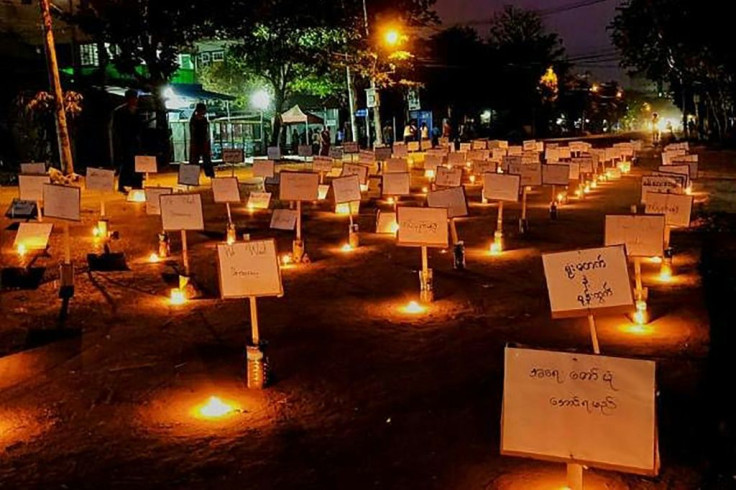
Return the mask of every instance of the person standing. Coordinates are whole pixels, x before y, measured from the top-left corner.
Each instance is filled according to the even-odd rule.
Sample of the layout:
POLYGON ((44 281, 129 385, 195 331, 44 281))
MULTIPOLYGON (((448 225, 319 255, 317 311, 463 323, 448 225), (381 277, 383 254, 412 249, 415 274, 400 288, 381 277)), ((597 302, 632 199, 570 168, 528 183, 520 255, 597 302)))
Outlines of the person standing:
POLYGON ((431 133, 431 144, 433 148, 439 146, 439 138, 441 134, 441 132, 438 126, 433 126, 431 133))
POLYGON ((393 143, 393 134, 392 127, 388 124, 387 124, 383 127, 382 132, 382 137, 383 143, 387 146, 392 147, 393 143))
POLYGON ((422 122, 420 129, 420 132, 421 140, 428 140, 430 135, 429 134, 429 129, 426 123, 422 122))
POLYGON ((329 154, 331 143, 331 137, 329 129, 326 125, 321 133, 320 146, 320 155, 325 156, 329 156, 329 154))
POLYGON ((125 193, 125 187, 138 188, 142 187, 142 174, 135 173, 135 156, 141 152, 141 137, 143 122, 138 109, 139 98, 137 90, 126 90, 125 95, 125 102, 113 111, 109 129, 111 146, 111 156, 112 162, 118 173, 118 191, 125 193))
POLYGON ((659 116, 656 112, 652 114, 652 119, 651 123, 652 127, 652 134, 653 144, 655 145, 659 144, 661 137, 661 129, 660 125, 661 125, 659 116))
POLYGON ((211 150, 210 127, 207 117, 207 109, 205 103, 198 103, 192 116, 189 123, 190 135, 190 156, 189 163, 198 165, 201 158, 203 165, 203 169, 206 176, 213 179, 215 175, 211 155, 211 150))

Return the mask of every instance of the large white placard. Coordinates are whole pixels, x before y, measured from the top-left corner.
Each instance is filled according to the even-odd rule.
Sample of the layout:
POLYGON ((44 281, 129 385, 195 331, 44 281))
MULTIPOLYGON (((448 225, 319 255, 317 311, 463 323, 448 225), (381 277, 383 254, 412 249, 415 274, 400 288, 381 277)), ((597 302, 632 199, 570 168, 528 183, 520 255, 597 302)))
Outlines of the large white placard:
POLYGON ((521 186, 542 186, 542 163, 534 163, 532 164, 510 164, 509 166, 508 173, 522 176, 521 177, 521 186))
POLYGON ((404 173, 408 171, 408 163, 406 159, 402 158, 391 158, 384 162, 383 167, 383 174, 394 173, 404 173))
POLYGON ((431 170, 436 171, 437 167, 444 164, 445 158, 443 155, 435 154, 426 154, 424 161, 424 170, 431 170))
POLYGON ((219 283, 221 297, 230 299, 256 297, 283 296, 283 289, 280 270, 278 262, 275 240, 268 239, 217 245, 218 259, 219 283))
POLYGON ((689 185, 690 175, 690 169, 689 165, 685 164, 683 165, 673 165, 659 166, 657 171, 664 173, 676 174, 685 176, 686 180, 686 186, 689 185))
POLYGON ((338 178, 332 180, 332 185, 335 203, 339 204, 348 202, 359 201, 361 200, 360 179, 356 174, 338 178))
POLYGON ((407 172, 403 173, 390 173, 382 176, 382 195, 387 196, 404 196, 410 194, 410 174, 407 172))
POLYGON ((662 257, 664 250, 665 216, 661 215, 606 215, 605 220, 605 246, 622 245, 626 246, 626 252, 629 257, 662 257))
POLYGON ((473 173, 477 175, 481 175, 488 172, 495 173, 497 170, 497 162, 488 160, 486 161, 473 161, 473 173))
POLYGON ((448 154, 447 160, 447 164, 452 167, 461 167, 465 165, 467 157, 466 152, 462 151, 458 151, 460 152, 455 152, 448 154))
POLYGON ((655 397, 655 365, 653 361, 618 358, 603 356, 523 349, 506 347, 505 358, 501 443, 501 454, 571 463, 575 463, 639 474, 654 475, 659 471, 655 397))
POLYGON ((341 176, 357 175, 360 179, 361 185, 366 184, 368 179, 369 169, 367 166, 360 164, 348 163, 344 163, 342 169, 341 176))
POLYGON ((254 191, 249 193, 247 204, 247 209, 268 209, 269 207, 271 196, 271 192, 260 192, 254 191))
POLYGON ((49 238, 53 228, 53 224, 49 223, 32 223, 20 223, 14 242, 14 246, 16 249, 21 245, 27 250, 45 250, 48 245, 49 238))
POLYGON ((686 180, 685 176, 672 174, 671 176, 663 175, 648 175, 642 176, 641 187, 641 202, 646 204, 646 197, 648 193, 661 193, 684 194, 684 185, 686 180))
POLYGON ((483 197, 488 200, 495 201, 502 201, 517 202, 519 198, 521 177, 519 175, 509 174, 487 173, 483 175, 483 197))
POLYGON ((550 303, 553 318, 584 316, 589 314, 627 312, 633 310, 634 304, 626 256, 622 245, 607 247, 546 254, 542 256, 550 303))
POLYGON ((19 197, 21 200, 34 201, 43 201, 43 186, 50 183, 50 178, 46 175, 22 175, 18 175, 19 185, 19 197))
POLYGON ((462 168, 454 167, 456 168, 437 167, 435 174, 435 184, 439 187, 456 187, 461 185, 462 181, 462 168))
POLYGON ((426 208, 399 206, 397 209, 397 220, 399 228, 397 238, 397 244, 400 246, 422 246, 444 248, 448 246, 448 218, 447 209, 443 208, 426 208))
POLYGON ((464 186, 430 191, 427 195, 427 203, 430 208, 445 208, 448 212, 448 218, 453 218, 467 216, 468 212, 467 200, 464 186))
POLYGON ((645 200, 646 200, 645 211, 648 214, 660 214, 665 215, 667 226, 676 227, 689 227, 690 224, 693 196, 647 192, 645 200))
POLYGON ((396 234, 398 227, 396 219, 396 212, 383 212, 379 210, 377 214, 376 233, 381 234, 396 234))
POLYGON ((149 215, 161 215, 160 200, 160 196, 170 194, 172 194, 173 190, 172 188, 156 187, 145 187, 146 209, 146 213, 149 215))
POLYGON ((180 164, 178 174, 178 184, 188 186, 199 186, 200 184, 199 178, 200 180, 201 166, 194 164, 180 164))
POLYGON ((240 203, 241 199, 238 181, 237 177, 222 177, 220 178, 215 178, 211 179, 214 202, 219 203, 240 203))
POLYGON ((204 222, 201 198, 200 194, 166 194, 159 197, 160 201, 162 224, 163 229, 167 231, 190 230, 200 231, 204 229, 204 222))
POLYGON ((270 228, 275 229, 289 231, 293 231, 295 228, 298 214, 296 210, 284 209, 274 209, 270 223, 270 228))
POLYGON ((314 172, 321 172, 328 173, 332 170, 333 164, 333 160, 328 157, 316 157, 312 163, 312 168, 314 172))
POLYGON ((43 184, 44 216, 71 221, 81 221, 81 190, 79 187, 50 184, 43 184))
POLYGON ((569 163, 569 176, 568 181, 573 180, 571 181, 576 181, 580 179, 580 164, 577 162, 573 161, 569 163))
POLYGON ((253 163, 253 173, 254 177, 259 178, 269 178, 274 177, 275 171, 275 162, 272 160, 255 160, 253 163))
POLYGON ((279 199, 283 201, 314 201, 318 200, 319 175, 315 173, 287 172, 280 172, 280 195, 279 199))
POLYGON ((114 191, 115 179, 115 174, 114 170, 87 167, 86 171, 85 186, 87 190, 91 190, 103 192, 114 191))
POLYGON ((557 185, 566 186, 569 184, 570 170, 570 166, 562 164, 547 164, 542 166, 542 183, 545 185, 557 185))
POLYGON ((157 173, 158 171, 156 157, 154 156, 141 155, 137 155, 135 158, 135 172, 140 173, 157 173))

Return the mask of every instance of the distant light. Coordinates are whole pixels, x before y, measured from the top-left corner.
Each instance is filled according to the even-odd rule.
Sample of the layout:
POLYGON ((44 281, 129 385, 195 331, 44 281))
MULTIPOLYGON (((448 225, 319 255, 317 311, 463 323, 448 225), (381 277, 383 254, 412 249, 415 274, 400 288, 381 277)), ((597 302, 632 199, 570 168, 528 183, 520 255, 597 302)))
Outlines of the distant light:
POLYGON ((400 33, 395 29, 390 29, 385 32, 384 39, 387 45, 394 46, 398 44, 401 38, 400 33))
POLYGON ((157 253, 152 253, 149 255, 148 262, 151 263, 158 263, 160 259, 157 253))
POLYGON ((141 189, 132 189, 128 194, 127 201, 132 202, 146 202, 146 197, 145 190, 141 189))
POLYGON ((663 282, 668 282, 672 280, 672 270, 670 265, 664 262, 663 262, 660 269, 659 280, 663 282))
POLYGON ((21 243, 17 245, 17 252, 18 254, 21 258, 25 256, 27 252, 26 246, 23 244, 21 243))
POLYGON ((199 415, 205 418, 220 418, 229 414, 235 411, 235 407, 222 401, 221 399, 215 396, 211 396, 206 403, 197 410, 199 415))
POLYGON ((261 89, 254 92, 251 96, 251 105, 255 108, 262 111, 268 109, 270 105, 271 101, 271 95, 265 90, 261 89))
POLYGON ((495 256, 500 255, 502 252, 502 244, 494 241, 490 246, 490 255, 495 256))
POLYGON ((475 183, 476 179, 476 176, 475 175, 471 175, 470 174, 469 179, 471 183, 475 183))
POLYGON ((435 171, 430 169, 426 169, 428 170, 425 170, 425 177, 429 179, 431 179, 435 177, 435 171))
POLYGON ((173 288, 170 293, 170 299, 169 301, 171 305, 176 306, 182 305, 186 303, 187 299, 184 291, 178 288, 173 288))
POLYGON ((290 254, 284 254, 281 258, 281 264, 284 265, 290 265, 292 262, 292 258, 290 254))
POLYGON ((402 308, 402 309, 405 313, 414 314, 420 314, 425 312, 426 308, 420 305, 418 302, 414 301, 410 301, 407 305, 402 308))
POLYGON ((343 252, 348 253, 353 251, 354 250, 352 246, 348 243, 347 243, 343 245, 340 250, 343 252))

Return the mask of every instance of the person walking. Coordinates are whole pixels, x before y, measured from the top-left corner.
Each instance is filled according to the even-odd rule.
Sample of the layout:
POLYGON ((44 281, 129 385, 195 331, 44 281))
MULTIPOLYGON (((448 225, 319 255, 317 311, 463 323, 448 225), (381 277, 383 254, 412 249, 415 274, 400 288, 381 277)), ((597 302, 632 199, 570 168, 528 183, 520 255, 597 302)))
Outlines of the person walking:
POLYGON ((325 156, 329 156, 329 154, 331 143, 331 137, 329 129, 326 125, 321 133, 320 146, 320 155, 325 156))
POLYGON ((392 127, 388 124, 387 124, 383 127, 382 132, 382 137, 383 143, 387 146, 392 147, 393 143, 393 134, 392 127))
POLYGON ((109 128, 111 148, 111 160, 119 176, 118 181, 118 191, 125 193, 125 187, 138 188, 142 187, 142 174, 135 172, 135 156, 141 152, 141 137, 143 122, 138 109, 139 99, 137 90, 126 90, 125 95, 125 102, 113 110, 109 128))
POLYGON ((203 103, 198 103, 190 119, 189 125, 190 133, 190 154, 189 163, 199 165, 200 159, 202 160, 202 165, 205 175, 210 178, 215 177, 211 154, 211 149, 210 126, 207 116, 207 106, 203 103))

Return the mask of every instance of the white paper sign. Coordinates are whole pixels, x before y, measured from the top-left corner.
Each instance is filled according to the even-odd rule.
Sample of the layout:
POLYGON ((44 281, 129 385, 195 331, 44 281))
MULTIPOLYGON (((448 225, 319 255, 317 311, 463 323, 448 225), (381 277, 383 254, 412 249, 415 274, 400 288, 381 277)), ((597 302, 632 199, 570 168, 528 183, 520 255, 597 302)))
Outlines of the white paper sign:
POLYGON ((394 143, 393 148, 393 157, 398 158, 404 158, 408 156, 408 151, 406 145, 402 143, 394 143))
POLYGON ((314 172, 321 172, 328 173, 332 170, 333 162, 331 158, 327 157, 316 157, 312 163, 312 168, 314 172))
POLYGON ((232 299, 241 298, 276 296, 283 296, 283 290, 280 269, 278 262, 275 240, 259 240, 217 245, 220 293, 222 298, 228 298, 232 299))
POLYGON ((77 187, 52 184, 43 184, 44 215, 47 217, 73 221, 81 221, 80 211, 81 203, 81 189, 77 187))
POLYGON ((194 230, 199 231, 204 230, 204 223, 202 206, 200 194, 166 194, 159 197, 160 201, 162 224, 163 229, 167 231, 190 230, 194 230))
POLYGON ((191 164, 179 164, 178 181, 178 185, 194 186, 198 186, 200 185, 199 181, 201 169, 199 165, 191 164))
POLYGON ((46 174, 46 167, 45 163, 41 162, 33 162, 31 163, 21 163, 20 166, 21 170, 21 174, 32 175, 39 175, 46 174))
POLYGON ((452 167, 460 167, 465 166, 466 160, 466 152, 462 151, 458 152, 449 153, 447 159, 447 164, 452 167))
POLYGON ((215 178, 211 179, 212 189, 215 203, 241 203, 241 197, 237 177, 226 177, 222 178, 215 178))
POLYGON ((397 238, 397 244, 400 246, 422 246, 444 248, 448 246, 448 221, 447 209, 443 208, 426 208, 399 206, 397 209, 397 219, 399 227, 397 238))
POLYGON ((360 187, 360 181, 358 175, 348 175, 350 176, 341 177, 333 180, 332 185, 334 197, 334 201, 336 204, 347 203, 355 201, 360 201, 362 197, 360 187))
POLYGON ((573 158, 571 162, 579 164, 579 172, 584 174, 593 173, 594 171, 594 167, 593 158, 589 156, 582 156, 577 158, 573 158))
POLYGON ((244 153, 243 149, 222 149, 222 157, 223 163, 228 164, 239 164, 244 162, 244 153))
POLYGON ((406 160, 402 158, 389 158, 383 165, 383 174, 394 173, 404 173, 408 171, 408 164, 406 160))
POLYGON ((173 192, 172 188, 154 187, 145 187, 146 211, 147 215, 161 215, 160 200, 160 196, 170 194, 173 192))
POLYGON ((645 212, 648 214, 661 214, 666 216, 666 225, 674 227, 689 227, 690 223, 693 198, 692 196, 649 192, 646 195, 646 201, 645 212))
POLYGON ((396 234, 398 226, 396 219, 396 212, 383 212, 379 210, 377 216, 376 233, 381 234, 396 234))
POLYGON ((247 208, 252 209, 268 209, 270 204, 271 196, 271 192, 250 192, 247 203, 247 208))
POLYGON ((595 313, 612 313, 627 312, 633 309, 634 304, 626 256, 623 246, 606 247, 548 254, 542 255, 545 274, 553 318, 577 317, 595 313))
POLYGON ((580 165, 578 162, 572 161, 569 165, 569 176, 568 180, 570 181, 571 180, 576 181, 580 179, 580 165))
POLYGON ((27 250, 45 250, 48 245, 49 238, 53 228, 53 224, 49 223, 20 223, 14 242, 14 249, 21 245, 27 250))
POLYGON ((284 209, 274 209, 270 224, 270 229, 275 229, 289 231, 293 231, 295 228, 298 214, 296 210, 284 209))
POLYGON ((622 245, 626 246, 626 252, 629 257, 662 257, 664 249, 665 217, 661 215, 606 215, 605 220, 605 246, 622 245))
POLYGON ((382 180, 382 195, 387 196, 404 196, 410 194, 410 174, 406 172, 404 173, 391 173, 383 175, 382 180))
POLYGON ((570 169, 570 165, 554 164, 542 165, 542 181, 544 185, 556 185, 567 186, 569 183, 570 169))
POLYGON ((689 179, 698 179, 698 164, 697 155, 688 155, 684 157, 678 157, 672 160, 672 166, 678 166, 687 165, 689 168, 689 179), (695 158, 688 158, 693 157, 695 158))
POLYGON ((467 216, 468 214, 467 200, 464 186, 431 191, 427 195, 427 203, 430 208, 445 208, 448 212, 448 218, 453 218, 467 216))
POLYGON ((542 186, 542 163, 535 163, 533 164, 523 164, 517 165, 513 164, 509 165, 508 173, 522 176, 521 177, 521 186, 542 186))
POLYGON ((655 475, 658 471, 655 390, 655 363, 651 361, 608 357, 604 356, 533 350, 507 347, 505 353, 501 454, 527 457, 564 462, 569 462, 640 474, 655 475))
POLYGON ((345 163, 343 165, 341 176, 357 175, 360 179, 360 184, 366 184, 368 177, 368 172, 369 170, 367 166, 359 164, 345 163))
POLYGON ((517 202, 519 198, 521 179, 520 175, 508 174, 487 173, 483 175, 483 197, 488 200, 493 201, 500 201, 517 202))
POLYGON ((439 187, 456 187, 461 185, 462 179, 462 168, 454 168, 438 167, 435 174, 435 184, 439 187))
POLYGON ((91 190, 104 192, 113 191, 115 182, 115 174, 114 170, 87 167, 86 172, 85 185, 87 190, 91 190))
POLYGON ((408 152, 416 152, 420 151, 420 145, 418 141, 409 141, 406 146, 408 152))
POLYGON ((280 172, 280 195, 279 199, 283 201, 314 201, 318 200, 319 175, 315 173, 287 172, 280 172))
POLYGON ((137 155, 135 158, 135 172, 140 173, 157 173, 158 171, 156 157, 154 156, 137 155))
POLYGON ((276 146, 274 147, 268 147, 267 150, 267 158, 270 160, 280 160, 281 158, 281 152, 280 147, 276 146))
POLYGON ((269 178, 274 177, 275 171, 275 162, 272 160, 254 160, 253 165, 253 173, 254 177, 259 178, 269 178))
POLYGON ((689 183, 690 175, 690 169, 689 165, 685 164, 686 165, 673 165, 659 166, 657 171, 668 173, 682 175, 686 177, 686 185, 690 184, 689 183))
POLYGON ((481 175, 485 173, 495 173, 497 170, 497 163, 493 161, 473 161, 473 172, 477 175, 481 175))
POLYGON ((535 153, 537 148, 536 145, 536 141, 534 140, 524 140, 522 146, 524 151, 535 151, 535 153))
POLYGON ((50 178, 46 175, 21 175, 18 176, 19 184, 19 197, 21 200, 34 201, 43 201, 43 192, 44 185, 50 183, 50 178))
POLYGON ((473 148, 472 147, 471 143, 464 142, 459 144, 459 152, 465 153, 471 150, 473 148))
POLYGON ((445 158, 441 155, 434 155, 426 154, 424 162, 424 170, 431 170, 436 171, 437 167, 443 165, 445 158))
POLYGON ((488 145, 488 141, 486 140, 473 140, 472 143, 472 150, 484 150, 486 149, 488 145))
POLYGON ((642 176, 641 189, 641 202, 646 204, 646 197, 648 193, 661 193, 684 194, 684 184, 686 180, 685 176, 679 175, 665 176, 667 175, 647 175, 642 176))

